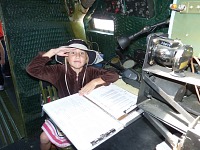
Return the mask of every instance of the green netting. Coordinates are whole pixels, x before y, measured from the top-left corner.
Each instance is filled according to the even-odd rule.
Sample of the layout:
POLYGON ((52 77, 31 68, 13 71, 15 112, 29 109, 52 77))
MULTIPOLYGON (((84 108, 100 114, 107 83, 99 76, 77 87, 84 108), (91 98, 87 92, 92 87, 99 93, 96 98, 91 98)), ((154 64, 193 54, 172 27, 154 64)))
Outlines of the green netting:
POLYGON ((93 45, 93 49, 99 51, 104 54, 105 54, 104 57, 105 60, 110 60, 115 54, 115 47, 114 43, 115 43, 113 36, 113 35, 100 34, 95 32, 89 32, 88 30, 87 35, 90 42, 95 42, 91 45, 93 45))
MULTIPOLYGON (((171 13, 169 8, 170 4, 174 1, 170 0, 154 0, 154 6, 153 11, 155 11, 155 15, 151 18, 143 18, 125 15, 115 14, 110 14, 114 20, 115 27, 114 34, 113 36, 109 35, 103 34, 87 31, 87 35, 91 41, 99 43, 100 47, 100 51, 105 54, 105 55, 104 59, 107 61, 111 59, 115 54, 115 50, 117 47, 117 38, 123 36, 129 36, 134 34, 141 30, 144 27, 148 25, 152 25, 166 20, 170 17, 170 13, 171 13)), ((133 41, 132 41, 130 45, 125 52, 126 53, 130 54, 132 57, 134 54, 134 50, 139 49, 143 50, 144 52, 146 49, 146 38, 148 34, 145 34, 140 37, 133 41)), ((104 8, 103 10, 104 5, 102 1, 99 1, 98 6, 95 6, 97 9, 96 13, 100 16, 108 17, 108 14, 106 14, 104 8)), ((168 28, 164 28, 162 29, 156 30, 153 32, 162 32, 167 33, 168 28)), ((93 10, 90 11, 95 14, 95 10, 91 11, 93 10)))
MULTIPOLYGON (((153 25, 160 22, 167 20, 170 16, 170 11, 169 7, 172 2, 172 0, 162 1, 164 0, 156 0, 154 1, 155 11, 155 16, 149 19, 145 18, 141 18, 129 16, 117 15, 115 18, 115 38, 123 36, 128 36, 132 35, 136 33, 146 26, 149 25, 153 25)), ((129 53, 134 53, 132 52, 136 49, 141 49, 145 50, 146 48, 146 36, 149 34, 144 34, 139 38, 133 41, 129 47, 129 53)), ((161 30, 164 32, 164 31, 167 33, 168 28, 165 28, 165 30, 161 30)), ((160 30, 155 30, 154 32, 160 32, 162 31, 160 30)))
POLYGON ((25 126, 26 135, 29 136, 33 135, 36 130, 35 129, 39 131, 41 124, 41 116, 40 93, 39 84, 38 80, 28 75, 25 70, 27 65, 31 60, 32 58, 36 56, 39 51, 46 51, 52 48, 64 45, 67 41, 73 37, 70 27, 69 20, 67 14, 67 10, 65 9, 64 0, 1 0, 1 9, 3 24, 5 29, 6 41, 9 59, 13 75, 13 79, 19 105, 23 118, 25 126))

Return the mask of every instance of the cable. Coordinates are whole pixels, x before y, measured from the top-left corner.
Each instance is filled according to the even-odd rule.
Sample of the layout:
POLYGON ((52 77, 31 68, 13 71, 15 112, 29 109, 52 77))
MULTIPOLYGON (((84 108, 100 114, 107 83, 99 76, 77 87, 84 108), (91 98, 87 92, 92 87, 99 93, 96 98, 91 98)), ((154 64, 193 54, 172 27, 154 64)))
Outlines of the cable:
POLYGON ((67 90, 69 94, 70 96, 71 94, 69 90, 67 79, 66 74, 67 76, 67 59, 65 57, 65 82, 67 89, 67 90))
POLYGON ((90 49, 92 49, 93 49, 93 44, 96 44, 97 46, 97 51, 100 52, 98 43, 96 42, 86 41, 91 44, 89 45, 91 46, 90 49), (92 48, 91 48, 91 47, 92 47, 92 48))

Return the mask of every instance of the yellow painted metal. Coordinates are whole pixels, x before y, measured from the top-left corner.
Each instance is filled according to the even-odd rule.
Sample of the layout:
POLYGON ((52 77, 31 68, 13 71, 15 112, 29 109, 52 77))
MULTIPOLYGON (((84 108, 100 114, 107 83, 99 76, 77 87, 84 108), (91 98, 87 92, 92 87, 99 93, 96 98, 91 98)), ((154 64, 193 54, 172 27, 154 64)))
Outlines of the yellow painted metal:
POLYGON ((88 12, 88 9, 84 9, 81 5, 80 3, 73 4, 75 5, 74 13, 70 16, 69 16, 71 27, 76 38, 79 38, 84 40, 87 41, 86 38, 85 29, 83 21, 84 15, 85 17, 87 10, 88 12))

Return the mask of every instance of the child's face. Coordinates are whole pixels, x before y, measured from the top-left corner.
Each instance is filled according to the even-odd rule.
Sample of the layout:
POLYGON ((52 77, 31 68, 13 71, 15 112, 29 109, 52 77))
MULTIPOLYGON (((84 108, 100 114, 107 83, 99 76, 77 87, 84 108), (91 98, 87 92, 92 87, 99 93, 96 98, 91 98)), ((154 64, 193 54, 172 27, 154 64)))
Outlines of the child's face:
POLYGON ((86 52, 82 50, 74 48, 70 48, 69 50, 68 57, 67 59, 69 63, 71 66, 72 67, 75 69, 79 69, 83 67, 87 62, 87 60, 88 56, 86 52))

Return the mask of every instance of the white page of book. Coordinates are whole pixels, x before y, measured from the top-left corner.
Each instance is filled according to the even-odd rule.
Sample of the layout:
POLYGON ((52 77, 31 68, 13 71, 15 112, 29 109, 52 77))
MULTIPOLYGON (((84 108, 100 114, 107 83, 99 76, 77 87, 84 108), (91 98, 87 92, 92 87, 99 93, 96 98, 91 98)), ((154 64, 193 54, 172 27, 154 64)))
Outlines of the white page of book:
POLYGON ((129 112, 137 107, 136 102, 137 102, 137 98, 138 96, 131 93, 113 84, 108 85, 110 86, 102 86, 95 89, 90 93, 86 95, 85 96, 89 98, 92 101, 103 108, 105 110, 111 114, 111 115, 117 119, 118 119, 125 114, 129 112))
POLYGON ((111 117, 91 102, 82 96, 79 96, 79 94, 75 94, 46 104, 43 107, 44 110, 48 115, 56 124, 63 132, 78 150, 88 150, 92 149, 112 136, 118 132, 122 129, 123 129, 123 125, 118 121, 111 117))

